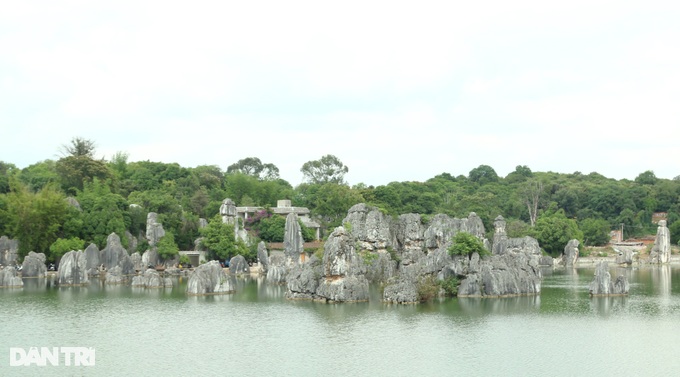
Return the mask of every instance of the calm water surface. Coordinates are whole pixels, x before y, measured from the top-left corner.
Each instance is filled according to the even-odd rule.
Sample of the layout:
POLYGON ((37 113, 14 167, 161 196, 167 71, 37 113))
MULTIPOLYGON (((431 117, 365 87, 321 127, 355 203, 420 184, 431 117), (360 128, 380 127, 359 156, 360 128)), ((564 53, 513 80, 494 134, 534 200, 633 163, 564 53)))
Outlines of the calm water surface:
POLYGON ((256 279, 240 280, 237 293, 228 296, 188 297, 184 294, 186 277, 172 289, 152 290, 94 284, 79 288, 58 288, 43 279, 25 279, 25 287, 19 290, 1 289, 0 299, 0 376, 68 375, 85 376, 177 376, 181 375, 336 376, 392 375, 397 376, 450 376, 469 375, 494 376, 664 376, 680 374, 680 267, 663 266, 634 269, 612 269, 612 275, 626 273, 632 288, 629 297, 590 298, 587 293, 594 269, 545 270, 541 296, 500 299, 452 299, 422 305, 402 306, 382 304, 376 287, 373 302, 357 304, 325 304, 284 300, 284 289, 256 279), (96 348, 96 367, 9 367, 9 347, 47 347, 83 346, 96 348))

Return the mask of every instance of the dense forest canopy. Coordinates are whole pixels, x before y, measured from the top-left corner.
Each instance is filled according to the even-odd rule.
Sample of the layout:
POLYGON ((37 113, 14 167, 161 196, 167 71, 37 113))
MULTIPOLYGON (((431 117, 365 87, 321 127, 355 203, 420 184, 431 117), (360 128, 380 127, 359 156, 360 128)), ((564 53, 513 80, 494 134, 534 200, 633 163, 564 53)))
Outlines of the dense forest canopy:
POLYGON ((199 234, 199 218, 211 219, 217 214, 223 198, 231 198, 240 206, 275 207, 278 199, 290 199, 294 206, 308 207, 313 217, 326 229, 339 225, 351 206, 363 202, 376 206, 389 214, 418 213, 425 216, 440 213, 462 218, 475 211, 483 220, 487 231, 492 232, 494 218, 501 214, 507 221, 507 230, 511 237, 531 235, 539 239, 542 247, 551 254, 560 254, 564 239, 578 238, 587 245, 601 245, 608 242, 611 229, 623 229, 625 238, 655 233, 656 226, 651 222, 654 212, 666 212, 673 243, 677 243, 680 232, 680 179, 659 179, 651 170, 640 173, 635 180, 614 180, 598 174, 534 172, 527 166, 519 166, 505 177, 500 177, 491 166, 481 165, 464 175, 445 172, 422 182, 393 182, 378 186, 348 185, 343 178, 349 169, 335 156, 329 155, 305 163, 301 169, 307 179, 296 188, 280 177, 275 163, 263 163, 258 157, 245 157, 232 163, 225 172, 215 164, 188 168, 172 163, 146 161, 130 162, 125 152, 118 152, 109 160, 95 158, 95 142, 75 137, 69 145, 63 147, 60 159, 40 161, 21 170, 10 162, 0 161, 0 234, 19 239, 21 255, 31 251, 50 253, 50 248, 61 250, 66 241, 95 243, 102 248, 108 234, 115 232, 122 238, 126 231, 137 237, 145 230, 147 212, 158 212, 159 219, 180 250, 190 250, 199 234), (77 199, 79 209, 68 203, 68 197, 77 199))

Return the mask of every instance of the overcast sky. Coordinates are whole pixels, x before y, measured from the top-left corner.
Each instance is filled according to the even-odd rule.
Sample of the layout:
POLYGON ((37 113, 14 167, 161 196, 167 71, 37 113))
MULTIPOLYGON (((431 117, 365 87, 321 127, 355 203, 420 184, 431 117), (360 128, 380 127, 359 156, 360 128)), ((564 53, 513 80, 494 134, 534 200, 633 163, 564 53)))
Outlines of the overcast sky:
POLYGON ((77 136, 96 141, 99 156, 108 158, 117 151, 129 152, 130 161, 146 160, 178 163, 184 166, 217 165, 223 168, 250 155, 279 166, 282 177, 295 186, 302 181, 301 165, 324 155, 335 154, 349 167, 348 182, 378 185, 396 181, 424 181, 444 171, 457 176, 485 163, 504 177, 518 165, 527 165, 534 171, 598 173, 615 179, 632 178, 649 169, 662 179, 680 176, 680 1, 411 1, 190 1, 0 1, 0 159, 24 167, 39 161, 58 158, 59 147, 77 136))

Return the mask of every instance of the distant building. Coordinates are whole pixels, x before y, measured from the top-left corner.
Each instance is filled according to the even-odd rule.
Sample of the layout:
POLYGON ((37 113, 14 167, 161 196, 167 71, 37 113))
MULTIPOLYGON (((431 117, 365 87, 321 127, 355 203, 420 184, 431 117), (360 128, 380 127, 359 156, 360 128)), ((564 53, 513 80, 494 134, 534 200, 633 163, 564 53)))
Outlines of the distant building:
MULTIPOLYGON (((277 200, 277 207, 271 208, 271 211, 275 214, 285 217, 290 213, 295 213, 306 227, 309 228, 314 229, 316 241, 320 239, 320 225, 309 217, 310 213, 309 209, 305 207, 293 207, 290 200, 277 200)), ((246 206, 244 207, 236 207, 237 216, 238 216, 245 221, 250 217, 263 210, 263 207, 254 207, 246 206)))

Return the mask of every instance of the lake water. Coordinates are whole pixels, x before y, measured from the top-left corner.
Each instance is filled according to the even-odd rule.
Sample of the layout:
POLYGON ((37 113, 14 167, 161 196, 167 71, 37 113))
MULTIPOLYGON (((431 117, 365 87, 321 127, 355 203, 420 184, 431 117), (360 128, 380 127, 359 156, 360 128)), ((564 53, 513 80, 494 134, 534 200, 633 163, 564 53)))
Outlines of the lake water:
POLYGON ((0 289, 0 372, 0 376, 72 375, 81 376, 148 376, 211 375, 248 376, 365 376, 369 375, 416 376, 633 376, 674 375, 680 373, 680 267, 663 266, 634 269, 612 269, 612 275, 626 273, 632 286, 629 297, 590 298, 587 293, 594 269, 545 270, 541 296, 500 299, 451 299, 419 305, 402 306, 382 304, 376 287, 372 302, 355 304, 330 304, 285 300, 283 287, 266 285, 261 279, 240 280, 236 294, 224 296, 189 297, 184 294, 186 277, 170 290, 134 289, 128 286, 103 286, 96 282, 87 287, 58 288, 39 279, 25 279, 24 289, 0 289), (96 351, 96 366, 87 367, 61 366, 10 367, 10 347, 21 347, 27 350, 31 347, 93 347, 96 351))

